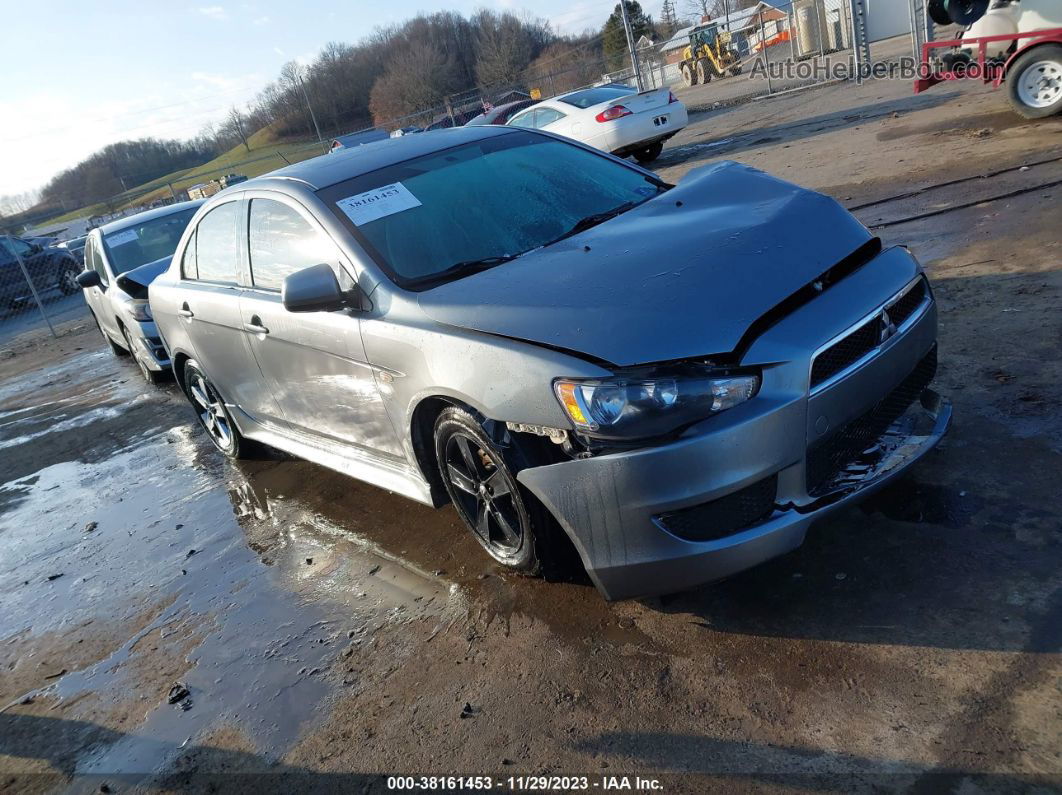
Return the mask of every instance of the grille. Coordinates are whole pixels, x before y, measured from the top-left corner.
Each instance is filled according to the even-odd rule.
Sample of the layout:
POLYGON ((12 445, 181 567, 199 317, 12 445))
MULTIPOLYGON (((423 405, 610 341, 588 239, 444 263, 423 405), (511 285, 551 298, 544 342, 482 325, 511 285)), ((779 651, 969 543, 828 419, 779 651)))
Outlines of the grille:
POLYGON ((656 518, 658 523, 671 533, 687 540, 698 541, 717 540, 751 526, 766 518, 773 512, 777 489, 777 475, 775 474, 733 493, 709 502, 672 512, 662 514, 656 518))
POLYGON ((822 352, 816 357, 812 367, 811 386, 815 387, 848 367, 873 350, 879 344, 881 323, 879 317, 876 316, 850 334, 822 352))
POLYGON ((809 495, 815 497, 827 492, 834 477, 863 458, 872 458, 879 441, 890 427, 910 406, 933 379, 937 364, 937 350, 935 345, 906 378, 885 397, 866 413, 841 428, 830 437, 808 450, 806 464, 806 484, 809 495))
POLYGON ((910 318, 926 297, 925 279, 919 279, 908 291, 885 308, 884 312, 876 315, 845 337, 819 353, 813 362, 810 383, 812 389, 847 368, 879 346, 888 327, 895 328, 910 318))
POLYGON ((926 287, 924 279, 919 279, 910 290, 885 308, 891 323, 899 326, 910 317, 926 297, 926 287))

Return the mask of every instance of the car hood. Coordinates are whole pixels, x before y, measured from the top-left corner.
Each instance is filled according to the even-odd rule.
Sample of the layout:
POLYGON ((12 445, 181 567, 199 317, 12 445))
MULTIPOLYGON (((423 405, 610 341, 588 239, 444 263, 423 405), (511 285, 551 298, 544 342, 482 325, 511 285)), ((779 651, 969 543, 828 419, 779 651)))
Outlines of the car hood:
POLYGON ((553 245, 535 250, 510 262, 421 293, 418 298, 424 313, 438 322, 556 347, 622 366, 733 352, 752 323, 871 239, 870 233, 832 198, 796 186, 739 163, 723 162, 691 171, 671 190, 613 219, 553 245))
POLYGON ((135 298, 147 298, 147 290, 152 281, 169 268, 172 257, 165 257, 160 259, 137 267, 118 276, 115 281, 118 287, 135 298))

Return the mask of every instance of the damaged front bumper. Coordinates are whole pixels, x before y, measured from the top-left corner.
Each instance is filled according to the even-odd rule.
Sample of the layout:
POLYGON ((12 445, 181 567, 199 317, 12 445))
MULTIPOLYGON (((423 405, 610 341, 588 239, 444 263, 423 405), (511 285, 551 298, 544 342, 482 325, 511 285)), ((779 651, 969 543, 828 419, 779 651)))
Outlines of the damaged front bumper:
POLYGON ((146 322, 140 321, 136 327, 139 332, 132 335, 132 342, 139 348, 134 354, 149 370, 160 372, 169 370, 171 364, 168 352, 165 347, 154 322, 146 322))
MULTIPOLYGON (((936 446, 951 424, 951 404, 928 387, 936 373, 936 306, 930 293, 892 336, 885 335, 873 351, 810 390, 808 373, 821 349, 814 343, 865 321, 854 310, 874 273, 870 271, 848 278, 816 302, 783 321, 766 334, 753 354, 764 363, 762 388, 756 398, 691 427, 678 438, 665 444, 525 469, 517 478, 549 508, 573 541, 592 580, 609 600, 680 591, 731 575, 798 547, 814 522, 888 484, 936 446)), ((878 272, 902 286, 911 275, 900 278, 894 270, 878 272)))
MULTIPOLYGON (((608 461, 611 456, 525 470, 518 477, 551 509, 574 541, 591 579, 607 599, 616 600, 684 590, 735 574, 800 546, 811 524, 887 485, 937 445, 950 426, 952 415, 951 403, 927 387, 913 406, 890 426, 879 446, 880 454, 874 464, 842 473, 828 492, 805 504, 774 502, 760 522, 721 538, 698 542, 679 537, 665 528, 665 512, 653 513, 653 481, 639 476, 642 466, 627 466, 621 461, 608 461), (571 476, 564 470, 571 466, 584 470, 571 476)), ((738 491, 745 491, 765 482, 774 486, 787 480, 784 471, 760 479, 738 491)), ((691 465, 700 451, 675 451, 679 459, 691 465)), ((866 450, 865 460, 875 454, 866 450)))

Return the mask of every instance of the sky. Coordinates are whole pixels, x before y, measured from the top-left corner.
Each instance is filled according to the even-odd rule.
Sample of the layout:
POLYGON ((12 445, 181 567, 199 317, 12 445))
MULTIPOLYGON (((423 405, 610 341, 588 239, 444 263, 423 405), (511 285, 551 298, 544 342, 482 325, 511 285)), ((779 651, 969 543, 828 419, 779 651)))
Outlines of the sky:
MULTIPOLYGON (((561 34, 601 28, 616 0, 361 0, 257 0, 253 3, 213 0, 101 0, 91 3, 62 0, 0 0, 0 197, 42 187, 51 177, 111 142, 144 137, 183 138, 195 135, 207 122, 220 120, 230 106, 246 104, 290 60, 310 61, 329 40, 355 43, 375 28, 401 22, 419 13, 450 9, 467 15, 482 7, 545 18, 561 34)), ((645 2, 649 14, 659 10, 645 2)))

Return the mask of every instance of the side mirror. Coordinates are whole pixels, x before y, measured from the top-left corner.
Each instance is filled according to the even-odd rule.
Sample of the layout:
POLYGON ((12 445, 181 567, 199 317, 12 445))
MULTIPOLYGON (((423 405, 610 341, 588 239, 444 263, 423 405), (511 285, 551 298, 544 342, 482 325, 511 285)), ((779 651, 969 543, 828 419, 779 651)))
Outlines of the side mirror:
POLYGON ((99 273, 95 270, 83 270, 76 276, 76 280, 82 289, 86 289, 101 285, 101 279, 99 273))
POLYGON ((327 264, 319 264, 290 274, 284 279, 281 293, 283 306, 290 312, 304 312, 333 311, 348 306, 351 296, 343 292, 332 268, 327 264))

